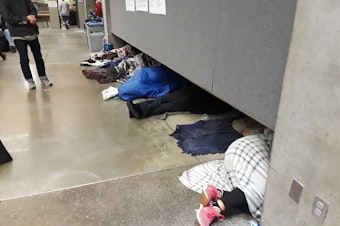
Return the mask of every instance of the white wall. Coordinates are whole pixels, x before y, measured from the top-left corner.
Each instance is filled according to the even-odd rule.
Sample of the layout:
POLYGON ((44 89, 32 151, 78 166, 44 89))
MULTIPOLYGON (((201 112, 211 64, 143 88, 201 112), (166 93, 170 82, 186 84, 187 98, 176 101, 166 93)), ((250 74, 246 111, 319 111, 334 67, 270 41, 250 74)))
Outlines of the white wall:
POLYGON ((327 225, 331 226, 340 225, 340 117, 340 0, 298 0, 292 39, 283 84, 283 88, 276 125, 274 142, 272 151, 271 164, 265 197, 264 210, 262 221, 263 226, 300 226, 327 225), (330 204, 328 214, 323 224, 319 223, 311 214, 313 199, 318 194, 330 204), (305 185, 299 205, 295 203, 288 195, 293 177, 299 180, 305 185))

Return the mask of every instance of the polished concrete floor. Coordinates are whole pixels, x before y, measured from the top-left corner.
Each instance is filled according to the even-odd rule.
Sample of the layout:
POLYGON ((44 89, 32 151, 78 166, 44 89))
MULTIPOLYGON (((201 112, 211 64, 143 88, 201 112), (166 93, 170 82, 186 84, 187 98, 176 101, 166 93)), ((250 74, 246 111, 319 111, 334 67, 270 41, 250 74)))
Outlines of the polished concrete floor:
MULTIPOLYGON (((118 83, 100 84, 94 80, 87 79, 82 75, 79 63, 90 56, 87 46, 86 33, 80 29, 62 30, 41 29, 40 40, 47 73, 54 86, 46 88, 37 83, 37 90, 29 90, 20 70, 18 53, 7 53, 7 61, 0 61, 0 139, 13 157, 13 161, 0 166, 0 225, 153 225, 193 225, 195 217, 194 209, 198 207, 199 194, 186 189, 177 178, 184 170, 206 161, 223 158, 222 154, 193 157, 181 152, 173 138, 169 136, 177 124, 194 123, 201 115, 181 115, 171 116, 164 120, 152 118, 138 120, 129 118, 125 102, 121 100, 113 100, 103 101, 101 91, 112 85, 117 87, 118 83)), ((248 216, 238 216, 220 223, 220 225, 249 225, 248 216)), ((33 57, 30 55, 32 71, 37 82, 37 75, 33 57)))

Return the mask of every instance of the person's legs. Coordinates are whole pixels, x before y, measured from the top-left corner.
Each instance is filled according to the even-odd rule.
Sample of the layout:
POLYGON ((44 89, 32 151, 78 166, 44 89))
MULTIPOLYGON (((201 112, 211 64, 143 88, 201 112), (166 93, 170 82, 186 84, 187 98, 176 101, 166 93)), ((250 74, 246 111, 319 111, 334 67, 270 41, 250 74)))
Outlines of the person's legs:
POLYGON ((35 39, 27 42, 30 47, 34 57, 39 77, 41 77, 46 76, 45 67, 45 65, 42 57, 40 44, 38 38, 35 39))
POLYGON ((222 197, 219 199, 211 201, 208 206, 204 206, 200 203, 200 207, 197 211, 196 216, 198 223, 202 226, 207 226, 211 224, 214 220, 219 219, 223 219, 225 215, 225 217, 229 217, 237 214, 244 213, 249 213, 248 205, 244 193, 238 188, 237 188, 230 192, 224 191, 222 197))
POLYGON ((64 17, 62 16, 60 17, 61 25, 64 26, 65 26, 65 24, 64 17))
POLYGON ((161 105, 160 105, 156 108, 151 109, 151 110, 147 116, 146 117, 150 116, 163 114, 167 112, 174 112, 179 111, 172 103, 168 103, 168 102, 161 101, 161 105))
POLYGON ((224 192, 222 197, 220 199, 225 206, 225 209, 221 208, 222 212, 221 213, 225 216, 232 216, 241 213, 250 213, 248 207, 247 201, 245 196, 243 192, 238 188, 236 188, 230 192, 224 192))
POLYGON ((4 35, 9 44, 10 48, 10 51, 13 53, 17 52, 16 51, 15 45, 10 33, 8 29, 5 29, 3 32, 4 35))
POLYGON ((160 100, 158 99, 154 99, 152 100, 148 100, 137 103, 133 103, 132 100, 128 101, 127 102, 127 106, 129 110, 130 116, 130 118, 134 118, 133 117, 137 118, 141 118, 149 116, 151 111, 155 108, 157 108, 162 104, 160 100))
POLYGON ((140 118, 149 117, 149 116, 162 114, 166 112, 173 112, 178 110, 170 103, 168 103, 161 99, 152 99, 154 100, 149 100, 133 104, 132 101, 128 101, 127 104, 130 113, 130 117, 132 116, 136 118, 140 118))
POLYGON ((66 29, 69 29, 69 16, 62 16, 62 20, 64 25, 66 29))
POLYGON ((26 81, 33 81, 33 79, 31 71, 29 65, 29 61, 27 49, 27 41, 18 39, 17 39, 14 41, 19 53, 20 59, 20 63, 23 74, 26 81))
POLYGON ((66 19, 65 17, 67 27, 65 28, 69 29, 69 24, 70 26, 69 21, 70 16, 66 16, 66 19))
POLYGON ((30 47, 34 57, 38 74, 42 84, 46 86, 51 86, 53 85, 49 80, 46 75, 46 73, 44 61, 42 57, 41 51, 41 47, 38 38, 35 39, 31 41, 28 41, 28 44, 30 47))

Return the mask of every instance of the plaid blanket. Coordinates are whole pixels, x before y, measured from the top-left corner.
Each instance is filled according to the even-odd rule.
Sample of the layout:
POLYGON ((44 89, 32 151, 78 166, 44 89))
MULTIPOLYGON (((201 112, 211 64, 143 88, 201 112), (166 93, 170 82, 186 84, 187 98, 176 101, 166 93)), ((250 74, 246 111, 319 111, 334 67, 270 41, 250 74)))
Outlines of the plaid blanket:
POLYGON ((202 189, 205 184, 211 184, 221 190, 231 191, 235 188, 238 188, 243 191, 247 200, 248 206, 253 218, 260 219, 263 206, 263 201, 269 164, 270 153, 273 136, 273 132, 268 129, 266 129, 263 133, 255 135, 246 136, 238 139, 229 146, 226 152, 224 160, 216 160, 201 164, 186 171, 179 177, 179 179, 183 185, 196 192, 201 193, 202 189))

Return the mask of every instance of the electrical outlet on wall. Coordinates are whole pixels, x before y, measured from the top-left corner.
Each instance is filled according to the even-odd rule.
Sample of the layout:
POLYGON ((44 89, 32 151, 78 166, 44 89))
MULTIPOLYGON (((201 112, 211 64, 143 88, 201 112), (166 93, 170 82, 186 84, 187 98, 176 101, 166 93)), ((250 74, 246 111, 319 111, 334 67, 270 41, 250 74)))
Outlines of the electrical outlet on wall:
POLYGON ((322 199, 317 195, 314 199, 313 205, 312 208, 312 214, 320 223, 324 223, 323 222, 326 217, 328 211, 329 203, 328 203, 322 199))
POLYGON ((290 190, 289 195, 297 204, 300 202, 300 198, 303 190, 303 184, 296 179, 294 178, 292 182, 290 190))

